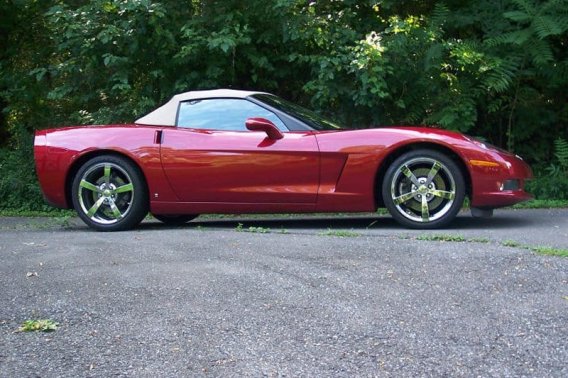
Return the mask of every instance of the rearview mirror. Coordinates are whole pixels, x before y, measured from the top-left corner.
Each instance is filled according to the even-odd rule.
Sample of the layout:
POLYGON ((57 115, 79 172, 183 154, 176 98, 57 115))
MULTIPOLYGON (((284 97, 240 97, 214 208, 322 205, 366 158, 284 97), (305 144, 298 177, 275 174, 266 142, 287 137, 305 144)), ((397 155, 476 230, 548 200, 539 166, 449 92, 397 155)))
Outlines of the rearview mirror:
POLYGON ((253 131, 264 131, 270 139, 276 140, 278 139, 282 139, 283 135, 273 122, 267 119, 258 117, 248 118, 245 123, 248 130, 253 131))

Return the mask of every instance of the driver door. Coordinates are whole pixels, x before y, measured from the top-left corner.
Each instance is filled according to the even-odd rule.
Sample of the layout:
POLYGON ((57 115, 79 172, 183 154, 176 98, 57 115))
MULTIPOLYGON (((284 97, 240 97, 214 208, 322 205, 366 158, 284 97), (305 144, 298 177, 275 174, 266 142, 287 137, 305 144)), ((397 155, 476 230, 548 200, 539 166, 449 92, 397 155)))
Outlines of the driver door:
POLYGON ((275 114, 245 99, 223 99, 196 100, 181 103, 178 115, 177 127, 163 130, 161 149, 162 164, 167 177, 178 198, 183 202, 261 204, 315 204, 319 182, 319 152, 315 136, 310 132, 287 132, 285 126, 275 114), (264 131, 247 131, 245 124, 246 118, 261 117, 271 120, 283 133, 283 139, 270 139, 264 131))

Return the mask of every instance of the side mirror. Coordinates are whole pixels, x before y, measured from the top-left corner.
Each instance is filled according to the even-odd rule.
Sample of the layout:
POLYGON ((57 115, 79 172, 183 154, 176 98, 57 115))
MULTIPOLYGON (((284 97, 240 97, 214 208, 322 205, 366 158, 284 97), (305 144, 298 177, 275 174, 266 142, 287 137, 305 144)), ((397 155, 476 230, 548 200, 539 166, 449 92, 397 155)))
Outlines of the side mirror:
POLYGON ((280 130, 276 126, 276 125, 269 120, 263 118, 257 117, 252 118, 248 118, 246 121, 246 128, 251 131, 264 131, 270 139, 275 140, 282 139, 283 135, 280 130))

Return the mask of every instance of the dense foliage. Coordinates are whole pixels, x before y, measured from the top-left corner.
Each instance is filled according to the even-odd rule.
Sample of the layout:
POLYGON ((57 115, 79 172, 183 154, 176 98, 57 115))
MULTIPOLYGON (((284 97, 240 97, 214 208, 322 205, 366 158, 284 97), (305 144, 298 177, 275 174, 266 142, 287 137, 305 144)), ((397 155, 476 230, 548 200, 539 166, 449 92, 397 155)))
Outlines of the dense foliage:
POLYGON ((353 0, 302 1, 298 0, 188 0, 184 1, 112 0, 71 1, 0 0, 0 191, 4 207, 43 207, 33 175, 31 149, 32 131, 56 125, 120 122, 129 122, 159 105, 173 94, 187 90, 223 87, 266 90, 312 107, 350 127, 398 124, 434 124, 482 137, 525 156, 543 179, 532 187, 543 196, 568 198, 566 170, 558 153, 568 137, 568 2, 564 0, 444 0, 437 1, 353 0))

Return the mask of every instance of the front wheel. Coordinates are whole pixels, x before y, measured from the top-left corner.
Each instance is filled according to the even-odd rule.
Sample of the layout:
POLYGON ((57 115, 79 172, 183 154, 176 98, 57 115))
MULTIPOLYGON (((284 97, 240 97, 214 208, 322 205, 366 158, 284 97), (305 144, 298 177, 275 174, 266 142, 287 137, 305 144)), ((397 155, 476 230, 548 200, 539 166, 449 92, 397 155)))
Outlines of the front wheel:
POLYGON ((385 205, 395 220, 406 227, 420 229, 429 229, 445 226, 454 219, 462 206, 465 194, 465 183, 461 171, 454 161, 444 154, 430 150, 415 150, 404 154, 394 161, 387 170, 382 187, 382 195, 385 205))
POLYGON ((148 194, 145 181, 138 167, 128 160, 119 156, 105 155, 96 157, 90 160, 81 167, 75 176, 72 187, 72 198, 74 207, 83 221, 90 227, 99 231, 118 231, 132 228, 139 224, 148 212, 148 194))

